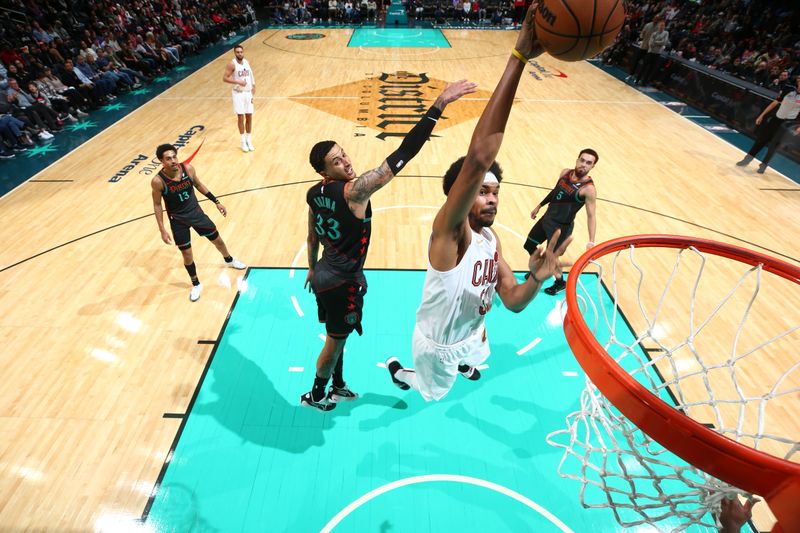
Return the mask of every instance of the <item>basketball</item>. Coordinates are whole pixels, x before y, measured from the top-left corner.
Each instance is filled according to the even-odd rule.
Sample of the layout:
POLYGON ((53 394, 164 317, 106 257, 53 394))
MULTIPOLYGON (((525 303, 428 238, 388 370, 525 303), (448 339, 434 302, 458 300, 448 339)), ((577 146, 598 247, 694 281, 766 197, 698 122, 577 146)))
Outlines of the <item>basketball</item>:
POLYGON ((625 14, 623 0, 541 0, 535 15, 535 27, 538 39, 545 49, 552 57, 565 61, 578 61, 593 57, 612 44, 624 24, 625 14))

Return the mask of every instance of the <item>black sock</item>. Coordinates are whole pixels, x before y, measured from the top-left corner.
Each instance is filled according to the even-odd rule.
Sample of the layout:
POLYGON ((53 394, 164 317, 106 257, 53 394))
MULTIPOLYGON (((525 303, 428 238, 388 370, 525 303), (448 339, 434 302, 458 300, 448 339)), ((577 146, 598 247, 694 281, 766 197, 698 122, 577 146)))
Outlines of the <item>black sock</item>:
POLYGON ((228 263, 232 262, 233 259, 232 256, 224 256, 224 260, 227 264, 228 263))
POLYGON ((321 401, 325 396, 325 389, 327 385, 329 378, 325 378, 315 377, 314 384, 311 392, 312 400, 316 402, 321 401))
POLYGON ((343 352, 339 358, 335 367, 333 374, 333 386, 338 388, 342 388, 345 386, 345 382, 343 379, 343 352))
POLYGON ((185 268, 190 276, 193 286, 199 285, 199 281, 196 274, 196 266, 194 262, 191 262, 193 263, 187 265, 185 264, 185 268))

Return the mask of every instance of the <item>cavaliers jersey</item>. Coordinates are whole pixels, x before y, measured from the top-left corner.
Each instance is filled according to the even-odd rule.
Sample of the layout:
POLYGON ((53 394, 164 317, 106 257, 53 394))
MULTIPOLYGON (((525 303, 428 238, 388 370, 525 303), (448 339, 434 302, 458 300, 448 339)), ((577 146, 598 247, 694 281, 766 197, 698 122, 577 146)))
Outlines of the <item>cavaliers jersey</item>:
MULTIPOLYGON (((358 218, 349 208, 344 193, 346 181, 334 181, 327 183, 320 182, 310 188, 307 194, 307 201, 313 217, 314 230, 323 246, 322 257, 315 272, 315 283, 327 284, 327 277, 342 279, 355 280, 366 286, 362 270, 366 258, 371 236, 371 202, 368 202, 364 219, 358 218)), ((335 284, 336 280, 331 279, 330 282, 335 284)))
POLYGON ((571 182, 570 177, 575 171, 570 171, 565 176, 560 177, 552 193, 552 198, 545 214, 543 218, 551 219, 560 224, 567 225, 572 224, 578 211, 584 206, 585 202, 584 198, 580 196, 579 190, 593 183, 591 176, 578 182, 571 182))
POLYGON ((247 85, 243 87, 235 83, 232 88, 233 92, 247 92, 252 91, 253 79, 252 71, 247 60, 243 59, 241 64, 236 60, 234 58, 233 63, 234 67, 233 78, 235 81, 244 80, 247 85))
POLYGON ((171 215, 186 215, 194 212, 200 207, 195 194, 193 180, 187 172, 184 165, 180 163, 180 174, 178 180, 174 180, 168 177, 162 169, 158 174, 164 185, 162 191, 167 213, 171 215))
POLYGON ((479 233, 472 231, 470 244, 460 261, 453 269, 443 272, 435 270, 429 262, 424 283, 422 301, 416 313, 416 326, 423 335, 435 343, 442 345, 453 345, 474 335, 483 327, 485 316, 492 306, 498 274, 498 257, 496 237, 491 230, 485 228, 479 233))

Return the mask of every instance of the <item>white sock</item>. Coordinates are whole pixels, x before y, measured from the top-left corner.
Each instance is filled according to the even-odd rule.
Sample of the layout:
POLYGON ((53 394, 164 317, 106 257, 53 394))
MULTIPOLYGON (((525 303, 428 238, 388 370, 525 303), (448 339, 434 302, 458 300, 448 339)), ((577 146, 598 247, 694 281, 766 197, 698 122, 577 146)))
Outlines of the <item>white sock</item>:
POLYGON ((245 133, 241 134, 241 141, 244 143, 246 143, 247 139, 247 134, 243 134, 245 133))
POLYGON ((396 372, 394 377, 398 380, 408 385, 415 390, 419 391, 419 387, 416 374, 413 370, 401 369, 396 372))
POLYGON ((251 133, 246 133, 245 136, 246 134, 246 139, 249 144, 251 141, 251 133))

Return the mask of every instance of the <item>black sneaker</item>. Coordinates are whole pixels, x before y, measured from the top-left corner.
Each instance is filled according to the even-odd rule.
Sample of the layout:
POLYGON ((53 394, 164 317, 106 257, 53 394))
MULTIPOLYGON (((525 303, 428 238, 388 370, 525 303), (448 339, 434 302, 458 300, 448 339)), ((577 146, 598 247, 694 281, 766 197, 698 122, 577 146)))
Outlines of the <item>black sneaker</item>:
POLYGON ((311 407, 324 412, 331 411, 336 407, 336 403, 330 403, 327 398, 327 397, 318 402, 314 401, 310 391, 301 396, 300 401, 301 405, 307 407, 311 407))
POLYGON ((398 371, 404 369, 396 357, 392 357, 386 360, 386 365, 391 377, 393 383, 399 388, 403 390, 407 390, 411 387, 409 385, 397 379, 395 375, 398 371))
POLYGON ((1 153, 0 154, 0 159, 11 159, 15 157, 15 154, 11 152, 3 152, 1 153))
POLYGON ((458 366, 458 370, 461 375, 470 380, 476 381, 480 379, 481 375, 479 370, 475 367, 462 364, 458 366))
POLYGON ((748 155, 738 162, 735 164, 738 166, 747 166, 753 159, 754 158, 748 155))
POLYGON ((553 296, 565 290, 566 286, 566 282, 562 279, 560 280, 556 280, 553 285, 545 289, 544 288, 544 292, 549 295, 553 296))
POLYGON ((762 174, 764 173, 768 166, 768 165, 761 163, 763 164, 760 164, 757 170, 757 173, 762 174))
POLYGON ((340 401, 352 401, 358 399, 359 395, 348 388, 345 383, 345 386, 340 388, 332 385, 329 390, 327 397, 329 403, 336 403, 340 401))

